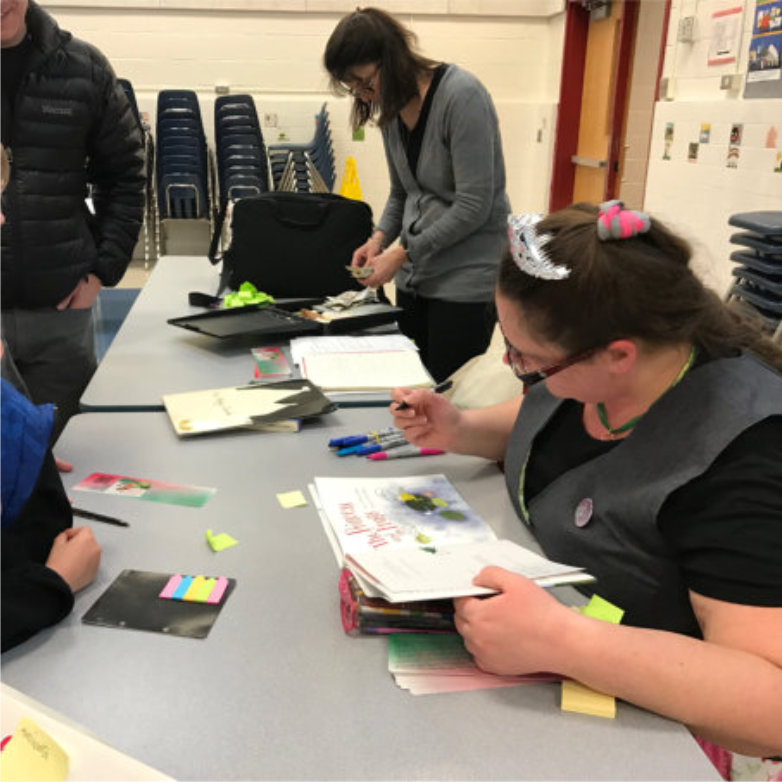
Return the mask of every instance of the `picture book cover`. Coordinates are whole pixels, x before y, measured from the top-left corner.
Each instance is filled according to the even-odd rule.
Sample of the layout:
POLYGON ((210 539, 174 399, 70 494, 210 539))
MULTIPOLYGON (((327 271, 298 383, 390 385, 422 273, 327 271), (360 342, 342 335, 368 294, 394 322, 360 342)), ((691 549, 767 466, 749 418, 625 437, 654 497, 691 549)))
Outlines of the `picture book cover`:
POLYGON ((496 536, 486 521, 471 508, 447 478, 442 473, 391 478, 362 478, 316 477, 310 489, 339 564, 343 566, 345 554, 365 550, 377 550, 397 547, 432 548, 456 543, 495 540, 496 536))

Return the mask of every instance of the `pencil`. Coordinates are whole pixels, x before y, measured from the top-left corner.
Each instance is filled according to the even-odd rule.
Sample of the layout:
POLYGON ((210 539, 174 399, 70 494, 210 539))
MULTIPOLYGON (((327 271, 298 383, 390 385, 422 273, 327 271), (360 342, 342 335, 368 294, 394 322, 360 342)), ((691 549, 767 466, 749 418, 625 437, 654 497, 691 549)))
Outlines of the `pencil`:
MULTIPOLYGON (((448 391, 453 385, 453 381, 449 379, 438 384, 432 389, 433 393, 439 394, 448 391)), ((404 410, 409 408, 409 405, 404 401, 397 405, 396 410, 404 410)))
POLYGON ((73 515, 90 520, 111 524, 116 526, 129 527, 129 523, 125 521, 109 516, 80 508, 72 507, 72 511, 73 515))

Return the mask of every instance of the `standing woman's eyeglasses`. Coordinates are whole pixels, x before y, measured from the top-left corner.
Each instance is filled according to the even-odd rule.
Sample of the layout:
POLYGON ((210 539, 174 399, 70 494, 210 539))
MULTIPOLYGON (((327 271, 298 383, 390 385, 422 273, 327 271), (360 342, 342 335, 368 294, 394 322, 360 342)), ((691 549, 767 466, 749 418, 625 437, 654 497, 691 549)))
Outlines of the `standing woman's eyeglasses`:
POLYGON ((376 64, 372 73, 368 76, 363 78, 355 77, 350 77, 342 84, 348 92, 355 97, 359 97, 363 94, 374 90, 375 82, 380 70, 380 65, 376 64))

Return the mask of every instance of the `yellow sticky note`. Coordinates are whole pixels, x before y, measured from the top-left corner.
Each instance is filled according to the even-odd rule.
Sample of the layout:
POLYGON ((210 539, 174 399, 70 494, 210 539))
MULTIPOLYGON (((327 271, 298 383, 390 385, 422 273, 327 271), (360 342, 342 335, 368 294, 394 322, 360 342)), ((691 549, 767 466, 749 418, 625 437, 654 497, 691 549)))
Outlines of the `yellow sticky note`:
POLYGON ((206 538, 209 545, 213 551, 218 552, 236 545, 238 545, 238 541, 228 534, 226 533, 220 533, 215 535, 211 529, 206 529, 206 538))
MULTIPOLYGON (((210 595, 217 579, 213 578, 204 578, 202 583, 198 589, 198 591, 193 593, 192 601, 195 602, 205 603, 210 595)), ((186 597, 182 599, 188 599, 186 597)))
POLYGON ((182 598, 183 601, 192 602, 197 602, 197 595, 203 591, 206 578, 200 575, 195 577, 186 591, 182 598))
POLYGON ((0 755, 0 776, 4 780, 39 780, 43 782, 58 782, 67 778, 69 767, 69 758, 60 746, 44 731, 38 725, 28 718, 23 718, 0 755))
POLYGON ((616 713, 616 702, 613 696, 598 692, 578 682, 565 679, 562 683, 561 698, 561 710, 582 713, 607 718, 614 718, 616 713))
POLYGON ((625 611, 619 608, 596 594, 593 594, 589 603, 581 608, 581 613, 586 616, 616 624, 620 623, 625 611))
POLYGON ((278 493, 277 496, 278 500, 283 508, 287 509, 299 507, 307 506, 307 501, 302 492, 297 490, 284 493, 278 493))

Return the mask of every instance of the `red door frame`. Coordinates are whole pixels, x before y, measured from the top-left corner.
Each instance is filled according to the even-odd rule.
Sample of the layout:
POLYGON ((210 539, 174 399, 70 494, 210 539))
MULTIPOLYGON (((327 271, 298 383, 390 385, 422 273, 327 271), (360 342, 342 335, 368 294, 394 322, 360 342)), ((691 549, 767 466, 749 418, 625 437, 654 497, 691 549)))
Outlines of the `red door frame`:
MULTIPOLYGON (((559 101, 549 201, 549 211, 559 210, 572 202, 575 174, 575 166, 570 158, 577 153, 589 18, 589 13, 578 0, 567 0, 559 101)), ((631 57, 638 13, 638 0, 623 0, 624 6, 620 24, 618 57, 616 57, 614 78, 615 92, 611 113, 611 127, 609 156, 604 199, 615 192, 621 148, 622 135, 631 71, 631 57)), ((662 41, 661 56, 665 51, 662 41)))

